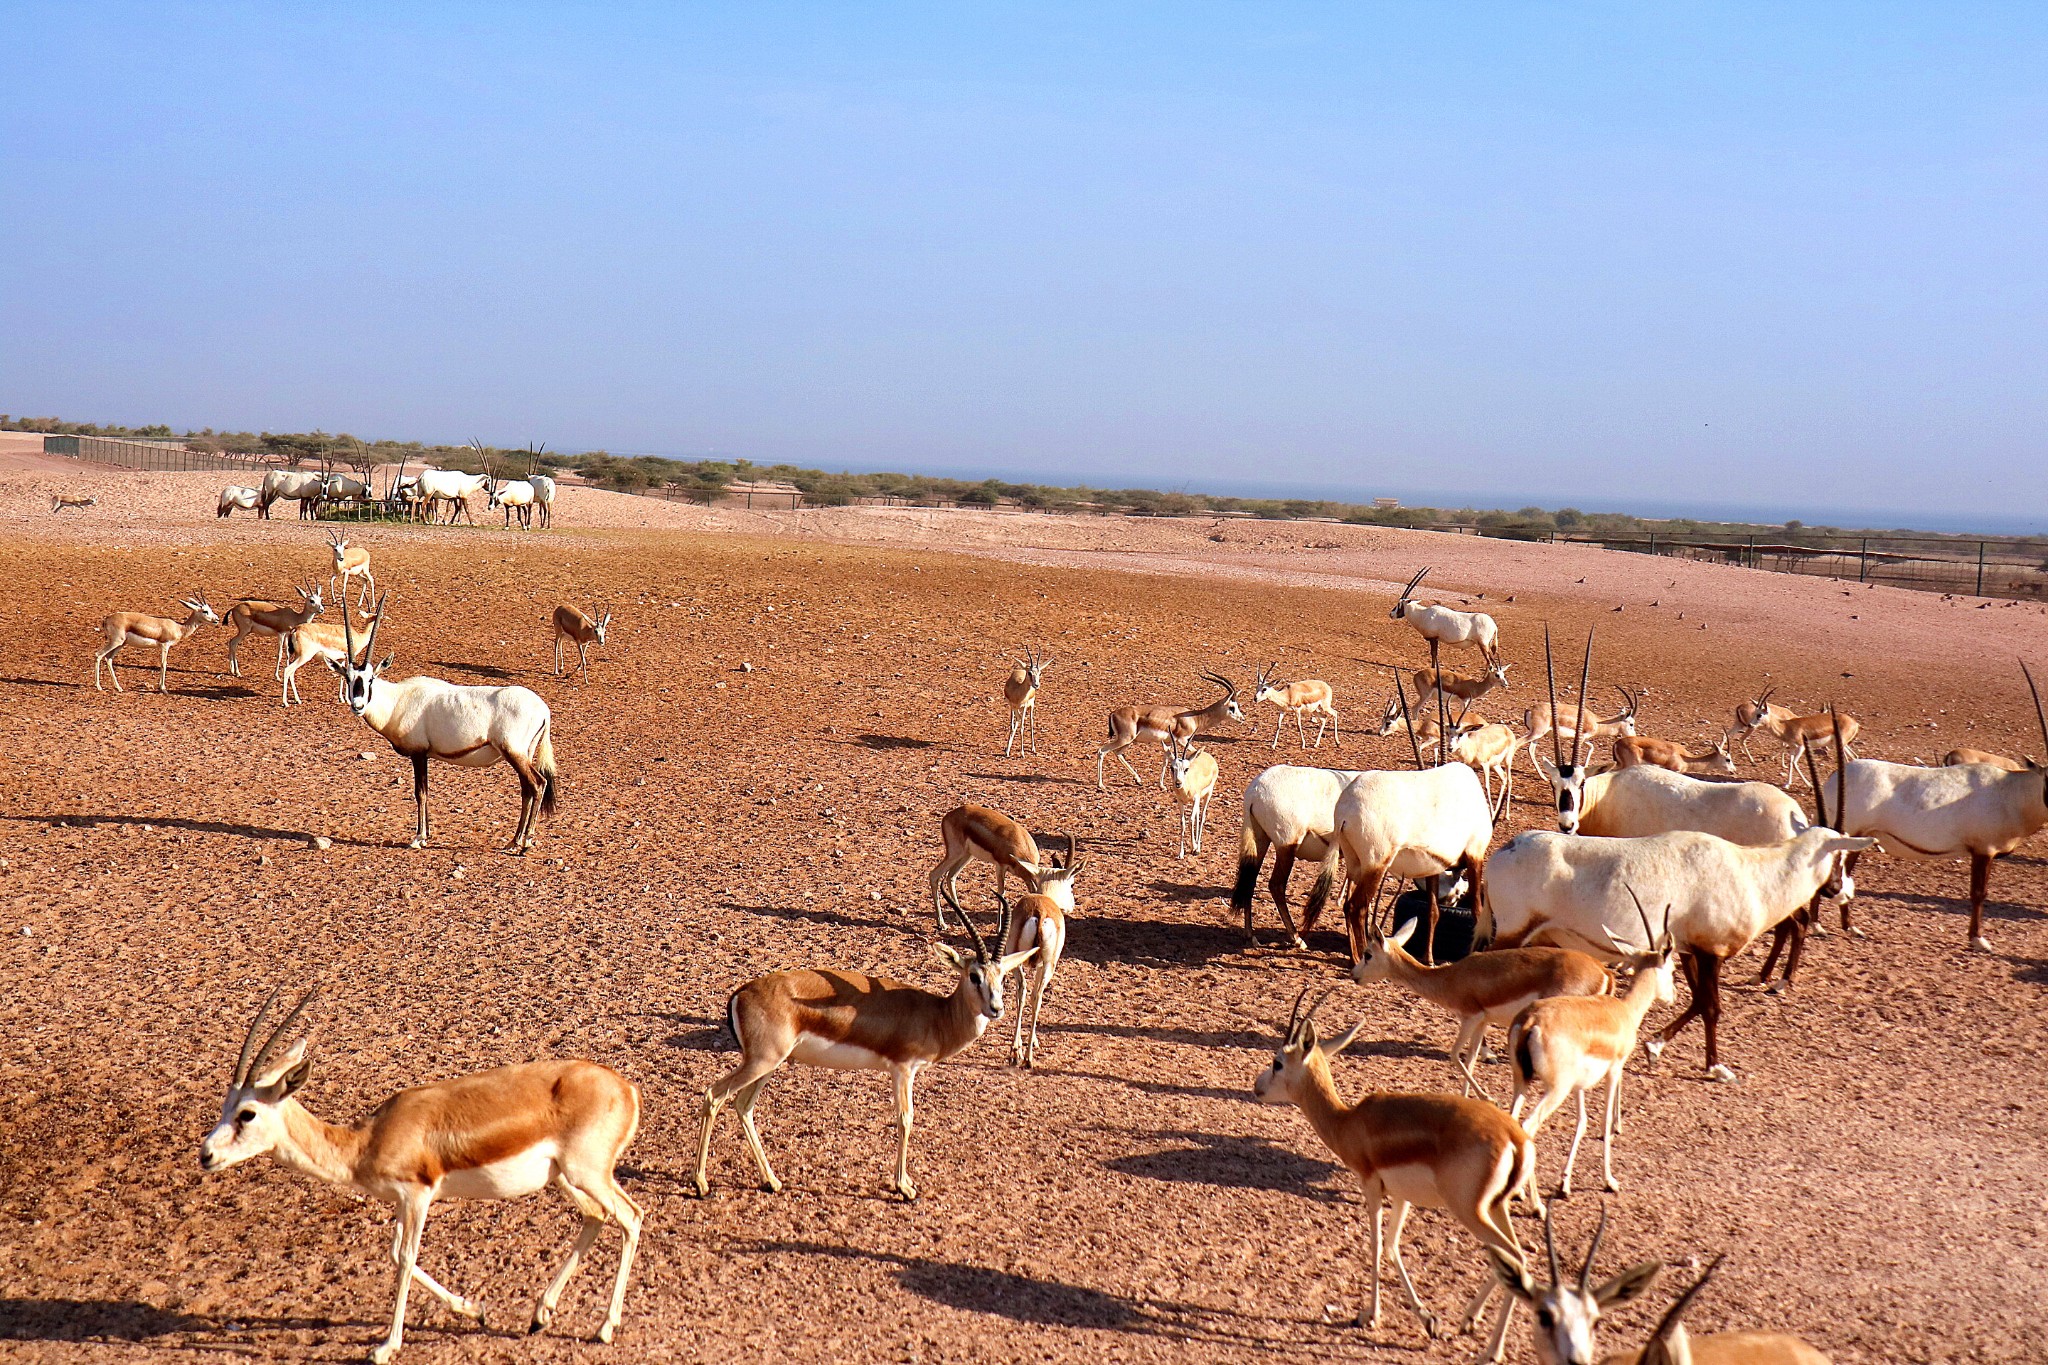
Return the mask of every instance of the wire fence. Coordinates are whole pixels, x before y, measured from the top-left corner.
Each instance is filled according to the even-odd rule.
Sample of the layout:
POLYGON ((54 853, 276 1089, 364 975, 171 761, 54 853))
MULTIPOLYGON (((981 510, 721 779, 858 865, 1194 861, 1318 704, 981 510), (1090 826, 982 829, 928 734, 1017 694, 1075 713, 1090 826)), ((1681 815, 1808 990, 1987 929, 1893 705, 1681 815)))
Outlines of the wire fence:
POLYGON ((265 471, 279 467, 276 461, 261 455, 194 450, 177 443, 72 435, 44 435, 44 453, 75 457, 89 462, 127 468, 156 471, 265 471))
POLYGON ((2048 538, 2010 538, 1963 540, 1951 537, 1873 536, 1801 533, 1794 539, 1776 540, 1754 535, 1723 538, 1646 534, 1556 537, 1559 541, 1598 544, 1610 549, 1732 564, 1757 569, 1961 595, 2030 600, 2048 599, 2048 538))

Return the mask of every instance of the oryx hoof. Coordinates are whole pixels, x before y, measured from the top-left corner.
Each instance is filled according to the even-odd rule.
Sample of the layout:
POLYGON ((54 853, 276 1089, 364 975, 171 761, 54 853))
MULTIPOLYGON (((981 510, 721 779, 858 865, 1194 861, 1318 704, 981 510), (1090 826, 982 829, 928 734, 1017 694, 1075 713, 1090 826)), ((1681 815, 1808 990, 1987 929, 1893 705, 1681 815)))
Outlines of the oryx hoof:
POLYGON ((1852 926, 1845 928, 1844 932, 1850 936, 1859 939, 1863 939, 1868 937, 1866 931, 1859 927, 1852 926))
POLYGON ((1774 996, 1782 996, 1788 993, 1791 987, 1789 979, 1781 978, 1766 988, 1766 994, 1774 996))
POLYGON ((1971 940, 1971 946, 1973 950, 1984 952, 1994 952, 1993 948, 1987 937, 1980 935, 1971 940))

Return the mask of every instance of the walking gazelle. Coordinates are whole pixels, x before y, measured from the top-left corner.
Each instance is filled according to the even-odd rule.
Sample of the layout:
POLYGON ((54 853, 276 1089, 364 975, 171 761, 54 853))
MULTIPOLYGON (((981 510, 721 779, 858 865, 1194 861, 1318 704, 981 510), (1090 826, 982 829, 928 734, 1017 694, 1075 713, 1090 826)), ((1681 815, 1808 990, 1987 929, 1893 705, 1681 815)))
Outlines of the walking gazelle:
MULTIPOLYGON (((1098 749, 1098 789, 1103 789, 1103 764, 1108 756, 1115 755, 1142 787, 1144 780, 1131 765, 1124 752, 1141 738, 1164 745, 1173 741, 1190 739, 1220 726, 1226 720, 1242 723, 1245 719, 1237 698, 1238 686, 1219 674, 1204 672, 1198 676, 1223 689, 1223 694, 1206 706, 1182 710, 1163 706, 1127 706, 1109 712, 1107 742, 1098 749)), ((1160 781, 1163 788, 1166 769, 1162 766, 1160 781)))
POLYGON ((574 643, 578 652, 580 680, 587 682, 588 672, 587 648, 592 644, 603 646, 613 616, 609 607, 597 615, 588 614, 573 606, 564 604, 555 607, 551 620, 554 630, 555 676, 562 675, 562 643, 565 637, 574 643))
MULTIPOLYGON (((695 1184, 699 1195, 709 1194, 707 1162, 714 1125, 722 1106, 731 1101, 765 1188, 779 1193, 782 1183, 774 1173, 753 1118, 753 1108, 766 1081, 786 1062, 829 1068, 885 1071, 893 1078, 898 1146, 892 1187, 908 1202, 917 1196, 907 1168, 914 1115, 913 1088, 920 1071, 969 1047, 1003 1012, 1003 979, 1037 953, 1037 947, 998 957, 958 903, 948 883, 943 893, 969 932, 974 951, 966 954, 940 942, 936 952, 960 973, 953 991, 944 996, 901 981, 835 969, 780 972, 756 978, 737 989, 727 1002, 727 1022, 743 1054, 739 1065, 710 1085, 703 1103, 695 1184)), ((995 937, 999 946, 1010 937, 1010 909, 1006 904, 995 937)))
POLYGON ((1304 713, 1318 714, 1318 732, 1314 747, 1319 748, 1326 728, 1333 730, 1336 747, 1341 747, 1341 735, 1331 685, 1319 679, 1305 679, 1293 682, 1280 681, 1270 671, 1278 666, 1276 661, 1257 673, 1253 691, 1253 701, 1274 703, 1279 713, 1271 747, 1277 748, 1285 720, 1291 716, 1296 720, 1298 737, 1304 751, 1310 747, 1305 734, 1304 713))
POLYGON ((117 692, 123 691, 114 664, 114 656, 128 643, 154 644, 159 654, 159 691, 167 693, 167 663, 170 649, 186 640, 203 626, 221 624, 221 619, 201 593, 192 599, 179 599, 189 614, 181 621, 132 612, 113 612, 101 620, 100 629, 106 645, 95 654, 95 689, 104 691, 100 678, 100 666, 104 664, 117 692))
POLYGON ((1030 752, 1036 756, 1036 699, 1043 673, 1057 661, 1053 658, 1038 660, 1034 647, 1027 644, 1027 658, 1015 660, 1015 665, 1006 678, 1003 691, 1009 710, 1009 733, 1005 749, 1005 758, 1010 757, 1013 745, 1022 750, 1025 732, 1028 725, 1030 752))
POLYGON ((1035 881, 1036 889, 1018 900, 1014 912, 998 893, 998 900, 1009 928, 999 942, 1000 951, 1007 956, 1037 949, 1020 990, 1010 1062, 1028 1068, 1035 1065, 1039 1014, 1061 958, 1067 933, 1067 918, 1074 910, 1073 881, 1086 863, 1077 853, 1073 835, 1066 835, 1066 859, 1050 854, 1035 881))
POLYGON ((258 1049, 256 1037, 278 994, 274 989, 248 1027, 219 1121, 200 1144, 201 1169, 219 1171, 265 1153, 295 1171, 396 1206, 398 1223, 392 1249, 398 1279, 390 1331, 370 1359, 386 1365, 401 1348, 408 1292, 415 1281, 460 1316, 484 1322, 485 1305, 452 1292, 417 1266, 429 1206, 437 1199, 518 1199, 557 1184, 582 1215, 582 1228, 567 1260, 542 1294, 529 1325, 535 1333, 547 1325, 566 1285, 608 1221, 620 1224, 625 1240, 600 1341, 611 1342, 621 1321, 624 1295, 642 1227, 642 1208, 616 1183, 616 1164, 638 1129, 640 1098, 636 1087, 612 1069, 584 1060, 541 1061, 505 1067, 399 1091, 353 1127, 318 1120, 294 1097, 310 1073, 310 1031, 279 1054, 275 1050, 316 996, 309 990, 258 1049))

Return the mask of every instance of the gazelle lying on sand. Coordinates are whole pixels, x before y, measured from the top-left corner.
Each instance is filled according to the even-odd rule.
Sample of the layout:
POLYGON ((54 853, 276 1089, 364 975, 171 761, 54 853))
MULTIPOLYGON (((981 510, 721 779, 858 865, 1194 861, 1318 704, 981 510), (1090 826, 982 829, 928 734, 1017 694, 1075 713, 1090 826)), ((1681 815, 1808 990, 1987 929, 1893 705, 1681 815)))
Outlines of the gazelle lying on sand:
POLYGON ((351 1128, 322 1122, 293 1097, 310 1075, 310 1034, 300 1036, 282 1055, 274 1051, 315 996, 309 990, 258 1050, 256 1036, 277 995, 274 990, 249 1025, 220 1118, 200 1147, 200 1166, 213 1173, 265 1153, 295 1171, 397 1207, 398 1223, 392 1249, 398 1280, 390 1330, 370 1360, 385 1365, 401 1348, 408 1292, 416 1281, 456 1314, 483 1323, 485 1306, 447 1290, 417 1264, 430 1205, 437 1199, 518 1199, 557 1185, 582 1214, 582 1229, 567 1260, 542 1294, 529 1329, 538 1333, 551 1318, 566 1285, 608 1221, 620 1225, 625 1239, 600 1342, 613 1341, 643 1222, 643 1211, 615 1180, 617 1161, 638 1131, 640 1097, 636 1087, 612 1069, 583 1060, 531 1062, 401 1090, 351 1128))
POLYGON ((1676 741, 1629 735, 1615 737, 1612 748, 1613 765, 1619 769, 1648 765, 1683 774, 1735 775, 1736 770, 1725 738, 1706 748, 1689 747, 1676 741))
MULTIPOLYGON (((973 953, 964 954, 945 944, 934 945, 940 956, 960 973, 952 993, 940 995, 903 982, 835 969, 783 972, 757 978, 741 986, 727 1002, 727 1021, 743 1054, 741 1063, 707 1089, 702 1111, 695 1185, 700 1195, 708 1193, 707 1159, 713 1128, 722 1107, 731 1100, 766 1189, 781 1190, 751 1115, 763 1085, 785 1063, 888 1072, 894 1085, 898 1150, 892 1187, 908 1202, 917 1196, 907 1168, 914 1115, 913 1087, 920 1071, 969 1047, 1003 1011, 1003 979, 1035 954, 1036 948, 996 957, 947 886, 945 895, 973 939, 973 953)), ((1009 937, 1009 909, 1006 905, 996 941, 1009 937)))

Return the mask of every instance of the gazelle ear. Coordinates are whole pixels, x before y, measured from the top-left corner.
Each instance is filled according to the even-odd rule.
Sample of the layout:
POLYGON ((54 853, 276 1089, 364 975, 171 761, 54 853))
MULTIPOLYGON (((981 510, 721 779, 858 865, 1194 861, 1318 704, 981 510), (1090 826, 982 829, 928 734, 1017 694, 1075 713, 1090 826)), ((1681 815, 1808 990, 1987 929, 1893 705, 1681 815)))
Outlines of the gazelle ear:
POLYGON ((310 1062, 306 1055, 310 1042, 310 1036, 301 1036, 268 1071, 252 1079, 250 1088, 268 1093, 271 1099, 282 1098, 303 1084, 310 1069, 310 1062))
POLYGON ((999 976, 1006 976, 1024 965, 1038 953, 1039 948, 1035 945, 1031 948, 1000 958, 996 964, 999 976))
POLYGON ((1523 1300, 1533 1302, 1536 1294, 1535 1282, 1524 1267, 1516 1265, 1496 1248, 1488 1247, 1487 1252, 1497 1278, 1510 1294, 1523 1300))
POLYGON ((1658 1261, 1647 1261, 1628 1268, 1598 1286, 1593 1292, 1596 1302, 1604 1309, 1614 1304, 1630 1301, 1646 1290, 1662 1269, 1663 1263, 1658 1261))
POLYGON ((948 944, 938 943, 933 945, 936 955, 943 961, 954 968, 964 970, 969 962, 969 958, 948 944))
POLYGON ((1418 929, 1420 920, 1410 920, 1403 928, 1391 937, 1390 942, 1399 947, 1405 947, 1418 929))
POLYGON ((1365 1022, 1362 1018, 1357 1024, 1343 1034, 1326 1042, 1316 1044, 1317 1049, 1327 1056, 1333 1056, 1342 1052, 1354 1041, 1362 1030, 1365 1022))
POLYGON ((328 667, 338 675, 346 675, 347 667, 342 661, 330 656, 323 656, 328 667))

